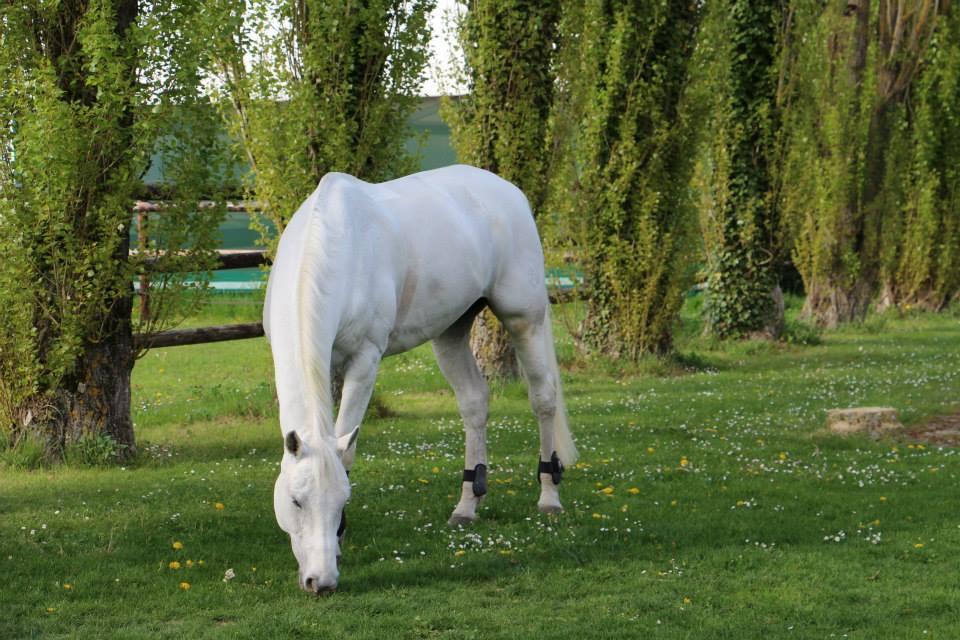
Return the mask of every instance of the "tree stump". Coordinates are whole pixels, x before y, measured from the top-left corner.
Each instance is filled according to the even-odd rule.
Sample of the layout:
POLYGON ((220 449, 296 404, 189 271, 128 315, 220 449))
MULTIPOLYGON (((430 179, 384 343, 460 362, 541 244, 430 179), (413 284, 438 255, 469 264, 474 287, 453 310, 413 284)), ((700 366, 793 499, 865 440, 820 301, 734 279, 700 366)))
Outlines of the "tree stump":
POLYGON ((902 430, 903 426, 899 420, 896 409, 888 407, 863 407, 859 408, 839 409, 828 410, 827 417, 827 425, 832 433, 839 435, 847 435, 857 433, 864 433, 875 439, 902 430))

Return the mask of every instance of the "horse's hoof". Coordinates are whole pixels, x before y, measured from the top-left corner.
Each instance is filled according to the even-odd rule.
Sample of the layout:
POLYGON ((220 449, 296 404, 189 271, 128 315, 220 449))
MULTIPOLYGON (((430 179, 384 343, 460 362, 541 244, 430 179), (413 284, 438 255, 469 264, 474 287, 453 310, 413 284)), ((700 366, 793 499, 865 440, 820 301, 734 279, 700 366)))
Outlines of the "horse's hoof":
POLYGON ((476 516, 471 517, 462 515, 461 514, 453 513, 448 521, 448 526, 455 527, 461 525, 471 524, 476 520, 476 516))
POLYGON ((538 503, 538 509, 541 513, 548 514, 558 514, 563 512, 563 508, 560 504, 546 503, 538 503))

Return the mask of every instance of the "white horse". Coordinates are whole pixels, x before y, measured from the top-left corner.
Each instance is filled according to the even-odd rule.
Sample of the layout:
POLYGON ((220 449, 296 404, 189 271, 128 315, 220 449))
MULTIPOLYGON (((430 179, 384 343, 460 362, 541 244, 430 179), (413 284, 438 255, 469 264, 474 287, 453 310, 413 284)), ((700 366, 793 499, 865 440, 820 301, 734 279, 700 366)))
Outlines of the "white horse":
POLYGON ((527 200, 518 188, 488 172, 467 166, 454 166, 417 174, 381 184, 370 184, 345 174, 328 173, 296 213, 282 234, 268 283, 263 322, 272 349, 285 449, 274 493, 275 512, 280 527, 290 535, 302 589, 321 595, 336 589, 344 506, 351 494, 347 475, 354 460, 358 431, 373 390, 378 366, 384 356, 407 351, 431 339, 439 367, 454 391, 466 431, 465 471, 461 497, 450 519, 451 525, 475 521, 477 507, 486 490, 488 388, 468 344, 473 317, 487 304, 507 328, 528 381, 529 398, 540 428, 539 510, 549 513, 562 511, 557 489, 563 466, 575 463, 577 452, 567 425, 552 335, 542 249, 527 200), (343 372, 343 388, 339 411, 334 423, 330 372, 343 372))

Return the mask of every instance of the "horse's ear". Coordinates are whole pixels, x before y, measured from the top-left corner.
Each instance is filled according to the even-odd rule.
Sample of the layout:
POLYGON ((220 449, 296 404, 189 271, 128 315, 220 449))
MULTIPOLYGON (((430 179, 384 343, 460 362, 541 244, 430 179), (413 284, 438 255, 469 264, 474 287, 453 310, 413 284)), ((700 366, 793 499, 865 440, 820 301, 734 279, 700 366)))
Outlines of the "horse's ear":
POLYGON ((356 443, 360 427, 359 425, 350 432, 342 436, 337 439, 337 451, 345 466, 349 469, 354 459, 356 443))
POLYGON ((284 441, 286 450, 291 454, 295 456, 298 454, 301 446, 301 442, 296 432, 297 431, 291 431, 286 434, 284 441))

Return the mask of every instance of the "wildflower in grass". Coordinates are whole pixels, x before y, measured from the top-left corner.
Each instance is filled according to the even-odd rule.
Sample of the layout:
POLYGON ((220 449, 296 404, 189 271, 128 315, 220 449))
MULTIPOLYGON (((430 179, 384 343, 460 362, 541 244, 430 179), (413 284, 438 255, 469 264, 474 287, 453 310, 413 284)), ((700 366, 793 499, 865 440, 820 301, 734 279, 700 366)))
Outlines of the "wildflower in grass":
POLYGON ((429 484, 429 481, 423 478, 418 478, 418 482, 419 482, 422 484, 429 484))
POLYGON ((181 563, 178 561, 171 561, 168 565, 169 568, 175 570, 179 570, 181 567, 181 563))
POLYGON ((592 513, 592 517, 595 519, 601 519, 602 517, 603 516, 599 513, 596 512, 592 513))
POLYGON ((192 560, 188 559, 187 561, 186 559, 186 566, 187 568, 191 568, 194 566, 194 562, 192 560))
POLYGON ((204 566, 205 562, 205 561, 201 559, 196 563, 200 566, 204 566))
POLYGON ((683 603, 684 605, 688 605, 692 602, 690 598, 688 597, 684 597, 683 599, 683 603))
POLYGON ((180 583, 179 584, 179 588, 182 590, 186 591, 190 589, 191 588, 191 584, 187 582, 182 582, 180 583))
POLYGON ((48 612, 46 613, 54 613, 56 610, 56 608, 51 607, 47 607, 46 611, 48 612))
POLYGON ((464 556, 466 552, 465 551, 461 549, 462 550, 457 550, 454 554, 455 557, 460 557, 464 556))
POLYGON ((431 472, 435 474, 439 473, 440 471, 439 467, 435 466, 433 468, 432 466, 431 472))
POLYGON ((232 568, 228 568, 225 573, 224 575, 223 582, 227 582, 235 578, 237 576, 232 568))
POLYGON ((630 487, 632 488, 628 489, 628 493, 632 495, 637 495, 641 492, 640 491, 637 487, 630 487))
POLYGON ((171 547, 175 550, 182 550, 183 546, 182 542, 178 541, 174 541, 171 547))
POLYGON ((655 452, 655 448, 653 447, 648 447, 647 449, 647 453, 649 454, 653 454, 655 452))
POLYGON ((786 452, 780 452, 778 457, 781 461, 785 461, 787 459, 788 455, 786 452))
POLYGON ((614 493, 614 489, 612 486, 608 486, 602 489, 602 493, 609 496, 613 494, 614 493))
POLYGON ((68 583, 64 583, 63 586, 64 590, 71 590, 73 589, 73 585, 68 583))
POLYGON ((886 496, 880 496, 879 500, 881 501, 879 502, 883 502, 887 501, 887 500, 886 496))
POLYGON ((916 543, 915 545, 914 543, 914 548, 919 549, 923 548, 924 547, 924 543, 916 543))
POLYGON ((214 505, 216 510, 221 511, 225 509, 225 505, 221 502, 218 502, 214 505))
POLYGON ((672 500, 670 504, 671 504, 672 507, 676 507, 678 505, 678 501, 674 499, 675 500, 672 500))
POLYGON ((686 456, 682 456, 680 460, 680 466, 683 467, 687 467, 689 463, 688 458, 687 460, 686 456))

